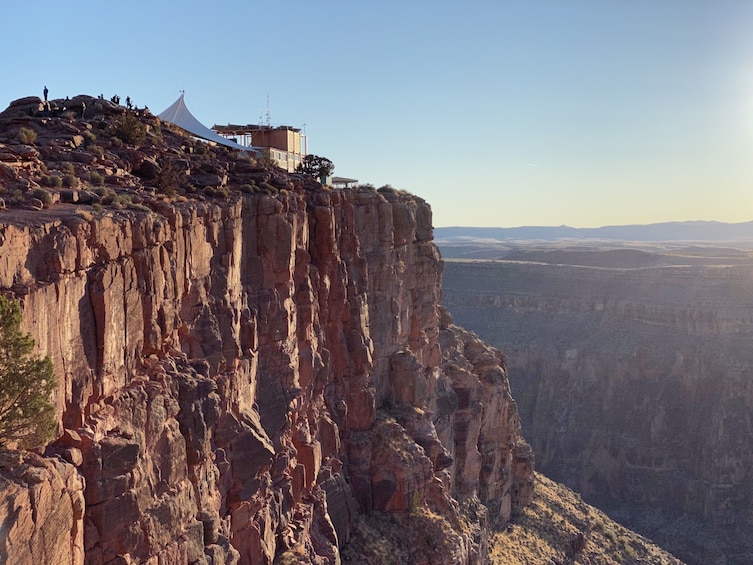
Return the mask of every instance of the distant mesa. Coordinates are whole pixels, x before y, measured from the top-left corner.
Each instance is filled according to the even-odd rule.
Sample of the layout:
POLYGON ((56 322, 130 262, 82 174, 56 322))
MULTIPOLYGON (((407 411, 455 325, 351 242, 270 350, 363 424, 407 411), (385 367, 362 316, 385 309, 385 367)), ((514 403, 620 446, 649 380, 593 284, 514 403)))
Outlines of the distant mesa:
POLYGON ((492 227, 435 227, 435 240, 440 241, 455 242, 481 240, 538 240, 549 241, 570 239, 571 240, 605 240, 666 242, 673 241, 691 241, 695 242, 712 241, 748 241, 753 243, 753 222, 727 223, 712 221, 689 221, 685 222, 671 222, 640 225, 608 226, 596 228, 575 228, 567 226, 527 226, 510 228, 492 227))

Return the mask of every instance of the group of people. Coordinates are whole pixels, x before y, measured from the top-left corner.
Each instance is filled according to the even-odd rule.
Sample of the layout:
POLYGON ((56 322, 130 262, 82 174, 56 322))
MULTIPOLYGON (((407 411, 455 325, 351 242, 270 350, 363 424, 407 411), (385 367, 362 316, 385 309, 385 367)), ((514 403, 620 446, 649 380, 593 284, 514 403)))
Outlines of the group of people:
MULTIPOLYGON (((134 107, 131 100, 129 96, 127 96, 125 101, 127 109, 133 109, 134 107)), ((109 100, 114 103, 119 105, 120 103, 120 96, 116 94, 109 100)), ((100 98, 103 98, 103 95, 100 95, 100 98)))
MULTIPOLYGON (((45 84, 43 91, 45 112, 49 113, 51 109, 48 99, 49 91, 47 86, 45 84)), ((133 104, 129 96, 127 96, 125 101, 126 107, 130 110, 139 110, 133 104)), ((81 117, 84 118, 86 110, 86 104, 82 99, 81 104, 81 117)), ((120 97, 116 93, 110 100, 114 103, 120 105, 120 97)), ((144 112, 148 114, 150 110, 145 105, 144 112)), ((104 95, 100 94, 98 99, 104 100, 104 95)), ((70 100, 66 96, 66 101, 70 100)), ((63 111, 67 110, 64 106, 63 111)))
MULTIPOLYGON (((53 115, 52 108, 49 101, 49 88, 45 85, 43 90, 44 102, 44 115, 48 116, 53 115)), ((67 105, 70 101, 69 97, 66 97, 64 102, 67 104, 60 108, 55 108, 55 115, 68 110, 67 105)), ((86 110, 86 104, 84 100, 81 100, 80 104, 81 112, 81 116, 82 120, 85 116, 86 110)))

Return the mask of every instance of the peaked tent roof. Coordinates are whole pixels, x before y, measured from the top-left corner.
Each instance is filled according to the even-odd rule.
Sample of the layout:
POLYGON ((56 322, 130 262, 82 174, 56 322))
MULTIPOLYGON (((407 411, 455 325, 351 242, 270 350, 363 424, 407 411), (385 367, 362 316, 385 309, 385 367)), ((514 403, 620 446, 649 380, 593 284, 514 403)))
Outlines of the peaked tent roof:
POLYGON ((244 146, 223 137, 205 126, 191 114, 184 101, 184 93, 181 93, 180 97, 170 106, 157 116, 162 120, 167 121, 172 123, 200 138, 233 148, 260 154, 256 148, 244 146))

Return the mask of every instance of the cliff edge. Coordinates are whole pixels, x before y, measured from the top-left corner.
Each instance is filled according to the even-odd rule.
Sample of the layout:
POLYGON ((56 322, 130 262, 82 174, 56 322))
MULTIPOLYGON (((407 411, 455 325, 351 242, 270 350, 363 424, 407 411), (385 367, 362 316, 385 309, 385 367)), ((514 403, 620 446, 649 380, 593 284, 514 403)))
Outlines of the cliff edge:
POLYGON ((384 512, 410 532, 430 522, 445 542, 421 548, 421 558, 432 563, 487 563, 490 525, 503 523, 533 496, 533 456, 522 437, 501 354, 455 326, 440 309, 442 263, 433 241, 430 206, 421 199, 395 190, 364 188, 334 192, 306 178, 268 169, 237 152, 198 142, 145 111, 133 112, 108 101, 83 96, 45 106, 35 97, 18 100, 0 115, 0 291, 22 300, 25 330, 33 335, 40 354, 52 357, 59 385, 55 399, 60 423, 57 439, 46 449, 47 458, 21 453, 0 462, 0 556, 10 563, 339 563, 357 516, 384 512))

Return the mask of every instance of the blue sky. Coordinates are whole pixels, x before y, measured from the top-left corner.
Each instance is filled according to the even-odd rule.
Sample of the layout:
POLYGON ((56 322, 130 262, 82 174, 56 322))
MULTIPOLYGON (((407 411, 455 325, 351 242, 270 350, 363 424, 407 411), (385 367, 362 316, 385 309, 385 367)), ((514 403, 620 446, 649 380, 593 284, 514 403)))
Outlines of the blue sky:
POLYGON ((566 224, 577 227, 687 220, 750 221, 753 211, 753 0, 660 0, 380 1, 183 1, 79 2, 68 5, 42 0, 29 7, 17 2, 2 8, 4 28, 0 43, 3 55, 0 106, 49 86, 51 97, 116 93, 158 112, 170 105, 184 88, 189 109, 205 124, 257 123, 270 102, 271 123, 305 127, 311 152, 333 159, 337 173, 379 186, 386 183, 420 195, 432 204, 435 225, 521 226, 566 224))

